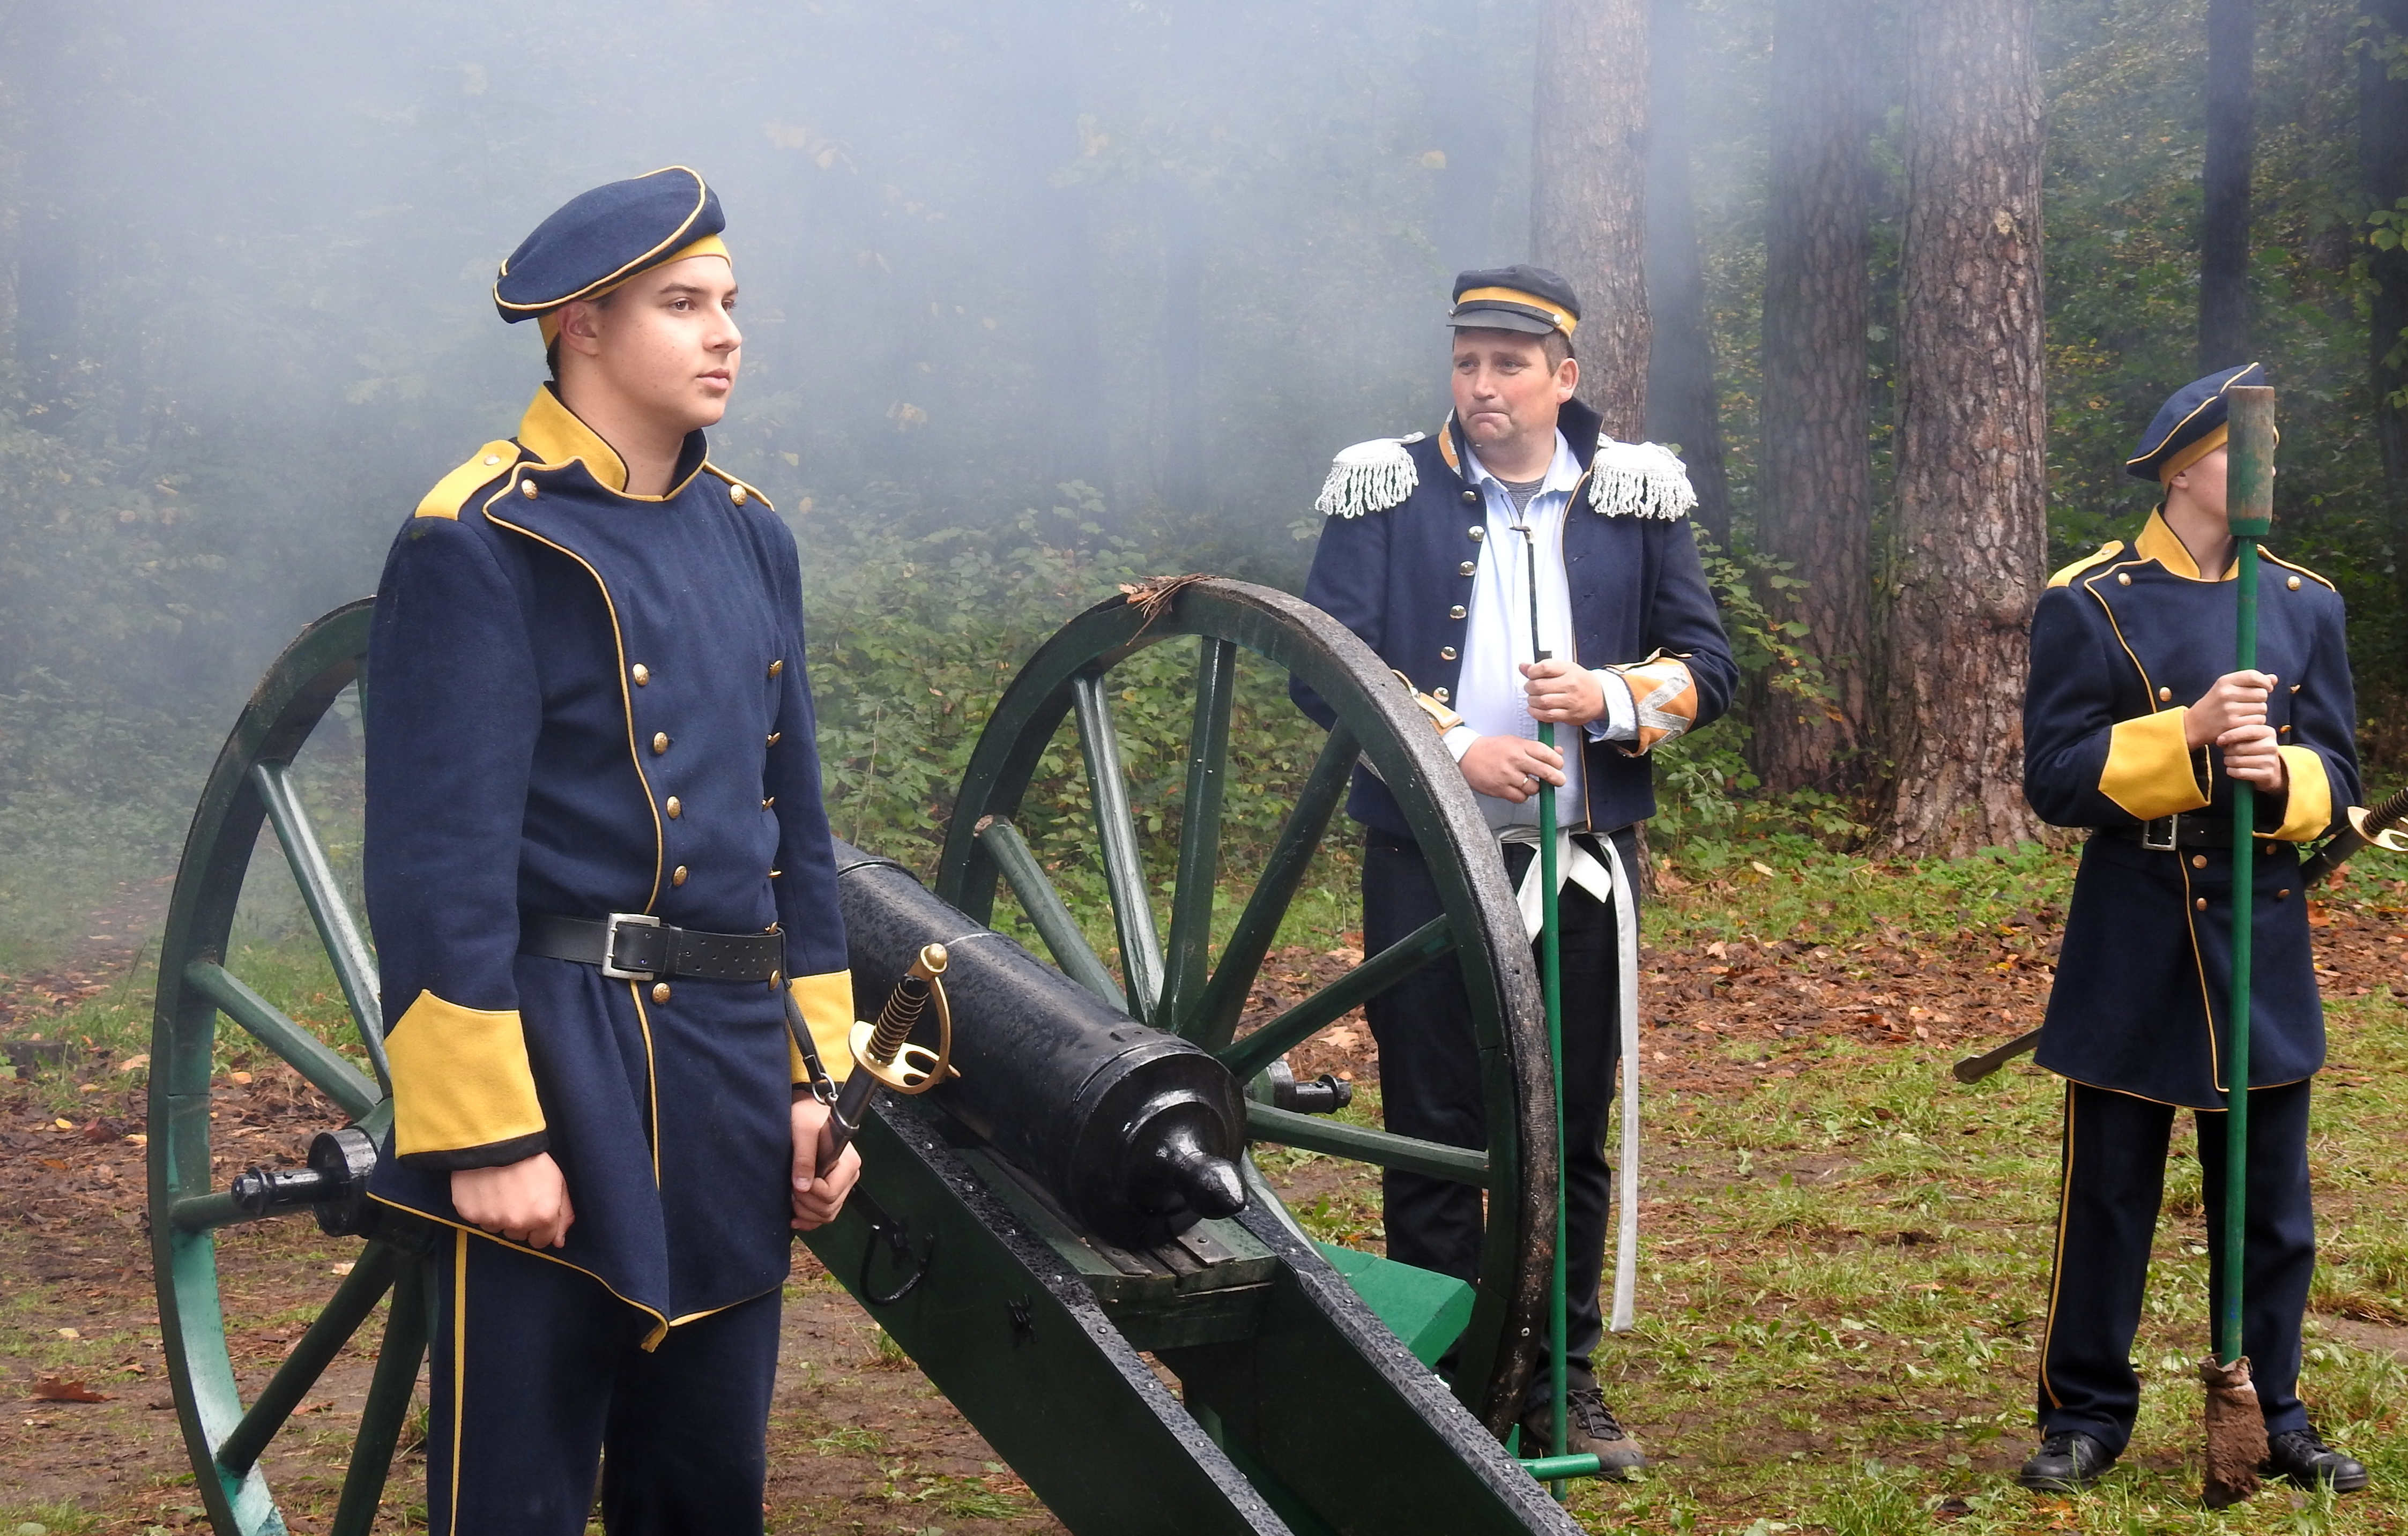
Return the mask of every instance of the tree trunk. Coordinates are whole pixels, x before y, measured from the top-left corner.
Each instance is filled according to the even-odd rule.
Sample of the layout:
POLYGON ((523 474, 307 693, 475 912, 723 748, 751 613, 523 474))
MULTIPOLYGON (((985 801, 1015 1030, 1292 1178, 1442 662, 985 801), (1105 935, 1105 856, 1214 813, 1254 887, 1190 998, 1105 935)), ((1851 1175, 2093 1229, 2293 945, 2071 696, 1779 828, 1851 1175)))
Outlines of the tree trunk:
POLYGON ((1908 206, 1903 242, 1894 604, 1889 642, 1885 740, 1896 775, 1886 818, 1893 848, 1908 856, 1958 856, 2035 836, 2039 828, 2019 792, 2028 619, 2044 578, 2044 405, 2042 262, 2042 117, 2037 55, 2036 0, 1922 0, 1908 9, 1907 151, 1908 206))
POLYGON ((1678 446, 1699 500, 1694 517, 1704 533, 1727 551, 1730 541, 1730 500, 1691 181, 1691 142, 1686 100, 1692 68, 1688 0, 1655 0, 1652 16, 1653 59, 1644 205, 1646 299, 1654 332, 1649 358, 1645 436, 1678 446))
POLYGON ((1775 619, 1802 622, 1836 695, 1828 706, 1759 689, 1752 751, 1759 778, 1778 791, 1855 779, 1868 732, 1871 534, 1870 405, 1868 350, 1870 297, 1870 96, 1864 42, 1872 22, 1869 0, 1779 0, 1774 16, 1770 167, 1763 324, 1762 461, 1757 524, 1759 548, 1806 585, 1762 594, 1775 619))
POLYGON ((1644 145, 1649 59, 1646 0, 1543 0, 1539 32, 1534 130, 1531 259, 1566 277, 1582 301, 1583 318, 1575 341, 1582 363, 1581 398, 1602 415, 1606 433, 1628 441, 1643 434, 1650 333, 1644 277, 1644 145))
POLYGON ((2250 361, 2248 282, 2254 119, 2255 0, 2208 0, 2207 20, 2206 133, 2200 251, 2199 370, 2203 374, 2250 361))
MULTIPOLYGON (((2372 287, 2370 340, 2371 387, 2383 476, 2385 522, 2388 532, 2397 612, 2408 614, 2408 407, 2394 402, 2408 391, 2408 230, 2394 222, 2392 249, 2368 248, 2368 268, 2372 287)), ((2408 216, 2408 0, 2368 0, 2372 23, 2359 59, 2359 140, 2365 192, 2372 208, 2408 216)), ((2408 676, 2408 622, 2401 627, 2399 661, 2408 676)))

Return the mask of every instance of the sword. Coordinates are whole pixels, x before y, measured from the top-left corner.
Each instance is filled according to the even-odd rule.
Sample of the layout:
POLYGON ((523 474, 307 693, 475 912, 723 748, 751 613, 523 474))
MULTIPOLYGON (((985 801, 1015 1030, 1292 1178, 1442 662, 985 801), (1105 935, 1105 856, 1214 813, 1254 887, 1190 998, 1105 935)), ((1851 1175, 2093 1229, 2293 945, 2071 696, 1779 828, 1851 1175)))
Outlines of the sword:
MULTIPOLYGON (((2350 807, 2340 828, 2301 864, 2301 890, 2310 889, 2341 868, 2348 860, 2370 846, 2394 852, 2408 852, 2408 834, 2398 829, 2408 818, 2408 789, 2402 789, 2372 807, 2350 807)), ((1960 1083, 1971 1084, 1980 1081, 2037 1046, 2042 1031, 2036 1028, 1987 1052, 1957 1060, 1951 1071, 1960 1083)))
POLYGON ((949 960, 943 944, 924 945, 906 974, 899 979, 874 1024, 856 1020, 848 1044, 856 1066, 840 1088, 832 1081, 819 1057, 811 1035, 790 991, 784 995, 788 1026, 810 1074, 813 1097, 831 1108, 823 1157, 833 1159, 858 1131, 881 1086, 908 1096, 923 1093, 959 1074, 950 1065, 952 1032, 949 1004, 941 978, 949 960), (932 1003, 939 1025, 939 1044, 935 1052, 907 1042, 932 1003))

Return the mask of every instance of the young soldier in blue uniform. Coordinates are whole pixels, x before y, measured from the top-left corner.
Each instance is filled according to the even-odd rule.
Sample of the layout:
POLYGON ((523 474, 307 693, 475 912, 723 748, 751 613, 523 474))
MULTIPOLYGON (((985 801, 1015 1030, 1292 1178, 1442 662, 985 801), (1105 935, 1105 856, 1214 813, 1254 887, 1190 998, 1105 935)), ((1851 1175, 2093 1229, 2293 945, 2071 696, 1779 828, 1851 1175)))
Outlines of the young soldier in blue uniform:
POLYGON ((380 951, 396 1117, 375 1195, 451 1228, 433 1359, 428 1523, 436 1536, 571 1536, 584 1529, 600 1471, 604 1525, 614 1533, 761 1531, 766 1425, 792 1233, 833 1218, 858 1171, 853 1152, 822 1165, 823 1108, 806 1093, 778 988, 790 987, 817 1035, 833 1042, 853 1013, 813 738, 795 541, 759 493, 708 462, 703 430, 722 417, 741 353, 719 201, 693 171, 673 167, 584 192, 545 220, 504 264, 493 296, 506 321, 538 319, 555 367, 512 436, 488 443, 436 485, 394 540, 379 591, 367 673, 366 893, 380 951))
MULTIPOLYGON (((1340 452, 1317 505, 1327 516, 1305 596, 1353 630, 1416 690, 1501 840, 1510 875, 1521 880, 1535 860, 1541 781, 1557 786, 1559 824, 1574 833, 1560 912, 1569 1244, 1568 1367, 1573 1452, 1596 1453, 1613 1475, 1645 1465, 1641 1451, 1604 1404, 1590 1361, 1602 1332, 1599 1296, 1612 1180, 1603 1145, 1619 1056, 1615 914, 1601 897, 1612 863, 1634 869, 1635 824, 1654 812, 1650 748, 1723 713, 1737 676, 1684 513, 1696 503, 1680 462, 1664 448, 1604 438, 1598 415, 1576 400, 1578 298, 1556 274, 1526 265, 1460 274, 1453 287, 1453 412, 1436 435, 1376 440, 1340 452), (1533 658, 1527 540, 1534 542, 1543 661, 1533 658), (1568 756, 1536 740, 1540 720, 1570 728, 1582 749, 1568 756)), ((1458 966, 1451 959, 1426 967, 1367 1006, 1380 1055, 1384 1121, 1392 1131, 1464 1147, 1486 1145, 1470 1017, 1458 966)), ((1378 778, 1357 770, 1347 811, 1365 826, 1365 952, 1376 954, 1440 913, 1440 896, 1398 804, 1378 778)), ((1478 1189, 1393 1169, 1383 1179, 1389 1256, 1465 1280, 1476 1277, 1484 1211, 1478 1189)), ((1545 1445, 1552 1433, 1551 1392, 1543 1366, 1526 1401, 1525 1445, 1545 1445)), ((1326 725, 1333 717, 1301 688, 1297 702, 1326 725)))
MULTIPOLYGON (((2320 835, 2359 792, 2343 602, 2327 580, 2265 553, 2257 672, 2224 672, 2235 651, 2234 548, 2226 519, 2226 390, 2265 382, 2256 363, 2196 381, 2165 403, 2127 469, 2163 487, 2163 501, 2128 550, 2119 540, 2055 575, 2035 614, 2025 718, 2027 798, 2047 822, 2089 829, 2036 1060, 2067 1079, 2060 1223, 2037 1393, 2043 1445, 2021 1469, 2025 1486, 2060 1492, 2089 1485, 2128 1444, 2140 1396, 2128 1352, 2138 1325, 2173 1116, 2192 1110, 2208 1212, 2223 1209, 2232 867, 2230 787, 2249 781, 2258 794, 2243 1340, 2271 1441, 2271 1473, 2347 1491, 2365 1486, 2365 1468, 2321 1443, 2297 1393, 2301 1324, 2315 1253, 2307 1153, 2309 1083, 2326 1050, 2297 846, 2320 835)), ((2212 1292, 2229 1266, 2220 1221, 2208 1221, 2212 1292)))

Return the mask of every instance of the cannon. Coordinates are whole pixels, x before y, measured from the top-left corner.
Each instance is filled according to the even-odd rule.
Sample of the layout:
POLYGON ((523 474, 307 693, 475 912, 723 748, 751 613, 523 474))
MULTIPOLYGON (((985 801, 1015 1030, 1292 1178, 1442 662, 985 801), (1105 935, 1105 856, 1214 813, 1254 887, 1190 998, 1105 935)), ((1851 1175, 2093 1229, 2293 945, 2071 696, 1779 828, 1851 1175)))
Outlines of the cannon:
MULTIPOLYGON (((857 986, 873 1000, 930 944, 944 945, 957 1074, 917 1097, 884 1096, 859 1131, 865 1174, 843 1216, 805 1241, 1067 1527, 1083 1533, 1566 1532, 1575 1529, 1536 1478, 1567 1471, 1507 1448, 1543 1330, 1557 1168, 1542 1013, 1522 922, 1470 793, 1405 686, 1342 626, 1289 595, 1232 580, 1182 578, 1119 595, 1082 613, 1042 645, 1003 693, 976 745, 928 886, 894 860, 838 845, 838 874, 857 986), (1431 859, 1444 915, 1242 1035, 1240 1016, 1360 761, 1389 785, 1431 859), (1424 964, 1452 955, 1470 999, 1490 1135, 1484 1150, 1422 1143, 1346 1116, 1347 1085, 1296 1082, 1285 1055, 1424 964), (1490 1212, 1478 1276, 1469 1284, 1313 1240, 1248 1151, 1267 1143, 1482 1187, 1490 1212), (1244 900, 1218 924, 1224 794, 1240 659, 1308 683, 1337 717, 1244 900), (1164 644, 1193 647, 1193 717, 1167 904, 1151 884, 1112 717, 1116 667, 1164 644), (1031 783, 1066 721, 1077 737, 1089 844, 1111 905, 1109 966, 1031 846, 1031 783), (997 927, 1007 891, 1043 960, 997 927)), ((265 1536, 285 1529, 261 1460, 331 1365, 383 1318, 331 1529, 360 1536, 374 1523, 426 1352, 431 1291, 423 1235, 409 1218, 355 1198, 391 1110, 373 951, 304 802, 356 803, 356 745, 321 722, 355 717, 371 606, 361 601, 311 623, 266 671, 211 771, 188 835, 162 946, 148 1107, 150 1224, 164 1344, 197 1491, 222 1536, 265 1536), (246 1402, 226 1340, 252 1228, 307 1210, 342 1259, 322 1306, 246 1402), (311 1029, 230 965, 229 940, 263 828, 280 847, 344 1015, 340 1031, 311 1029), (213 1054, 225 1019, 287 1063, 324 1099, 326 1126, 302 1169, 245 1166, 213 1124, 213 1054)), ((322 1413, 307 1431, 322 1446, 337 1428, 322 1413)))

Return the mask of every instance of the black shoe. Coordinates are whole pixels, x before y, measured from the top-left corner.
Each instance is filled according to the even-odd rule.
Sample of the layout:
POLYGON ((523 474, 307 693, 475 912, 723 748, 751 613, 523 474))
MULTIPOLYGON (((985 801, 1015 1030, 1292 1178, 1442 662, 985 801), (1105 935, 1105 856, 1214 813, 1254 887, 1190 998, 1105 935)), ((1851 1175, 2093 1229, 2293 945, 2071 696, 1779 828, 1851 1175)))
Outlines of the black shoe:
MULTIPOLYGON (((1603 1401, 1601 1389, 1592 1387, 1569 1391, 1567 1454, 1598 1456, 1602 1477, 1619 1480, 1648 1465, 1638 1443, 1623 1429, 1603 1401)), ((1523 1456, 1543 1455, 1553 1437, 1553 1411, 1551 1402, 1543 1401, 1526 1410, 1521 1421, 1523 1456)))
POLYGON ((2098 1481, 2117 1460, 2096 1437, 2078 1431, 2064 1431, 2047 1436, 2042 1447, 2022 1465, 2017 1480, 2021 1486, 2036 1491, 2067 1493, 2078 1492, 2098 1481))
POLYGON ((2285 1432, 2270 1437, 2268 1460, 2260 1468, 2261 1474, 2281 1477, 2299 1486, 2314 1489, 2318 1484, 2329 1485, 2337 1494, 2364 1490, 2370 1479, 2366 1469, 2360 1462, 2326 1445, 2313 1427, 2285 1432))

